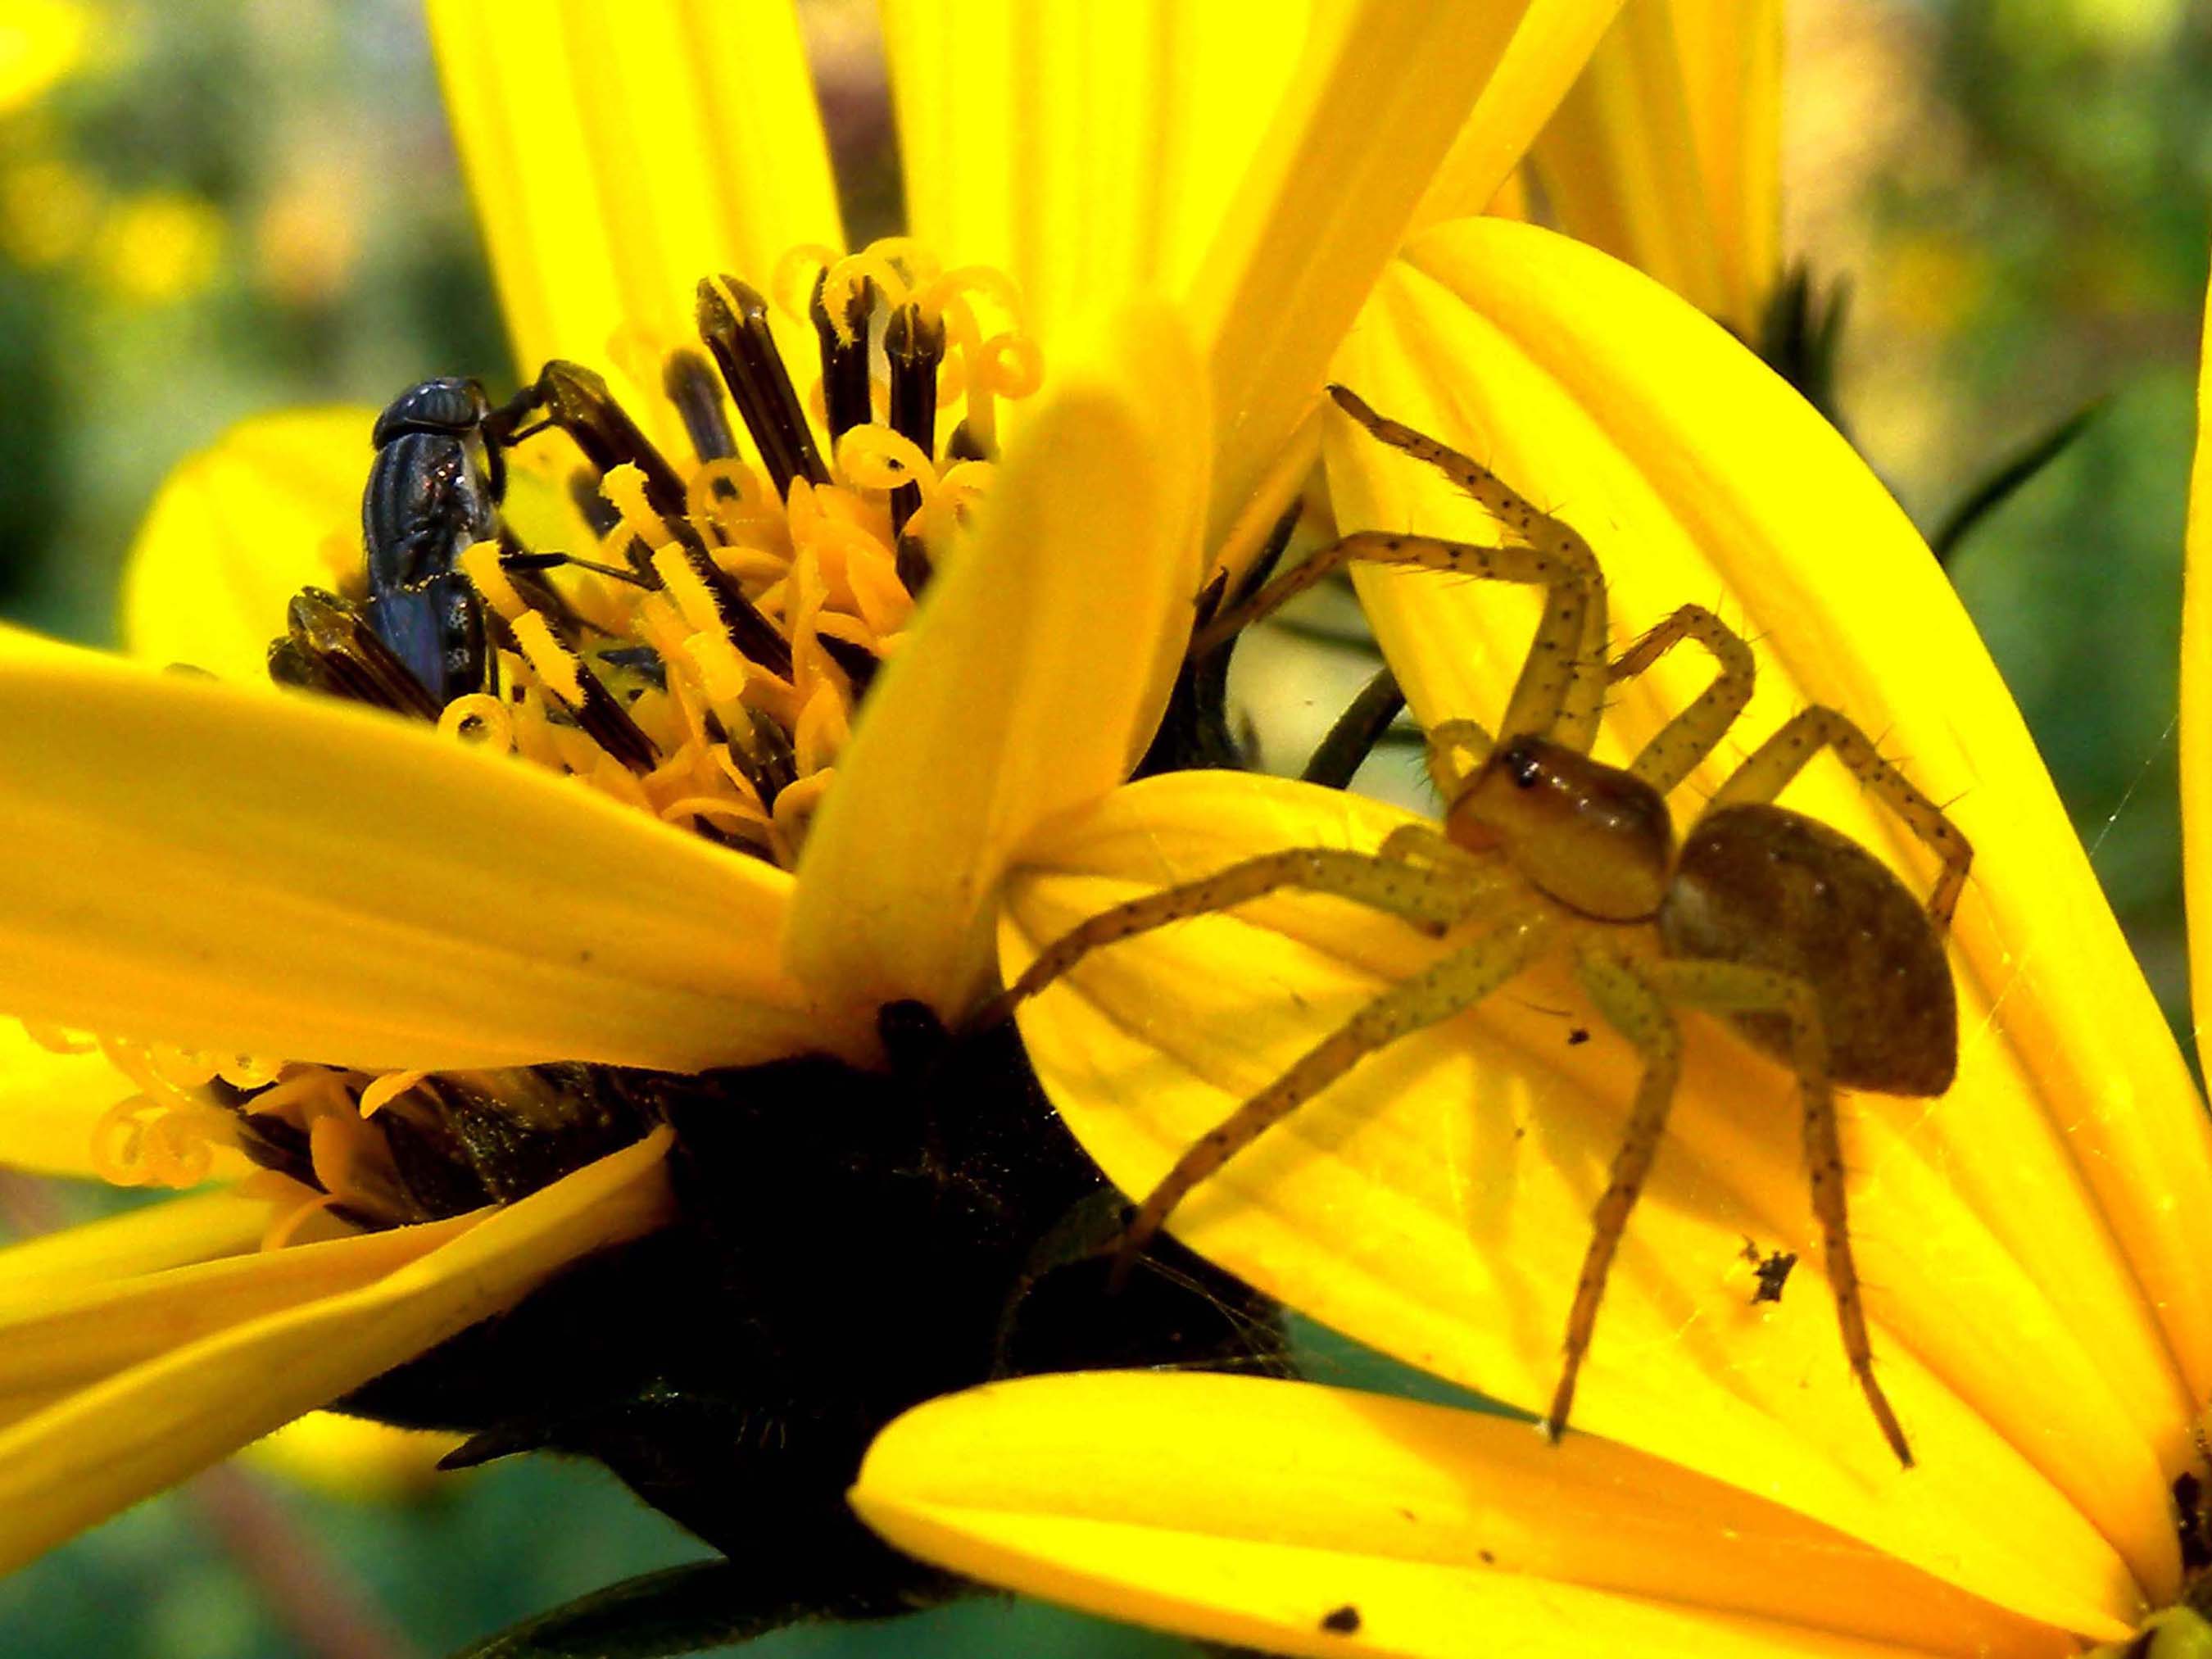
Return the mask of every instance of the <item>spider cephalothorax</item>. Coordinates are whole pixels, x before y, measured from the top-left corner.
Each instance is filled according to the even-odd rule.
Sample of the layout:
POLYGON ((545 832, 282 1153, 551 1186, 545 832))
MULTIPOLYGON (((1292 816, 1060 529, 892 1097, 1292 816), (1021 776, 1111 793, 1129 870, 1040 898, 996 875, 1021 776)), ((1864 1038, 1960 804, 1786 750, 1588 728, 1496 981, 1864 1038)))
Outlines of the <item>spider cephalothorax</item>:
POLYGON ((987 1014, 997 1018, 1065 974, 1091 950, 1170 922, 1292 888, 1344 897, 1436 934, 1475 923, 1470 940, 1375 1000, 1186 1152, 1138 1208, 1123 1240, 1132 1252, 1155 1234, 1185 1195, 1252 1140, 1378 1048, 1473 1007, 1548 953, 1564 951, 1600 1014, 1638 1050, 1644 1068, 1626 1133, 1601 1198, 1568 1322, 1562 1373, 1545 1421, 1554 1436, 1564 1429, 1611 1262, 1661 1139, 1681 1066, 1676 1006, 1715 1012, 1796 1073, 1813 1196, 1849 1361, 1889 1445, 1909 1465, 1908 1442, 1876 1379, 1850 1243, 1835 1085, 1922 1097, 1948 1091, 1957 1063, 1957 1009, 1943 940, 1972 857, 1966 838, 1840 711, 1817 706, 1802 710, 1745 760, 1703 806, 1678 846, 1665 800, 1718 745, 1749 700, 1755 670, 1748 646, 1706 608, 1685 605, 1608 663, 1604 578, 1587 544, 1469 459, 1381 416, 1338 387, 1336 402, 1376 437, 1441 470, 1499 520, 1509 539, 1495 547, 1372 532, 1346 538, 1211 624, 1194 647, 1201 652, 1329 572, 1357 560, 1412 566, 1544 587, 1547 605, 1495 738, 1474 720, 1449 720, 1429 732, 1430 766, 1447 806, 1441 828, 1402 827, 1374 854, 1304 848, 1262 856, 1097 915, 1044 950, 987 1014), (1806 763, 1828 749, 1941 860, 1942 869, 1924 908, 1884 866, 1845 836, 1772 802, 1806 763), (1607 687, 1640 675, 1684 639, 1699 643, 1718 665, 1714 682, 1621 768, 1590 757, 1607 687))

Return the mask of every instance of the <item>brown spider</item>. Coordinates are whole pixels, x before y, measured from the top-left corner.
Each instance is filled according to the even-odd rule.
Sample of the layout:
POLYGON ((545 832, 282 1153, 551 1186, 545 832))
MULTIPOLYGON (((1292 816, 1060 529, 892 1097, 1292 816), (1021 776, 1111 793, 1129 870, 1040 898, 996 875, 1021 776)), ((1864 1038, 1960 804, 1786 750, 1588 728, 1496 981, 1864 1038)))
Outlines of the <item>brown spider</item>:
POLYGON ((1373 854, 1314 848, 1263 855, 1096 915, 1054 942, 985 1012, 1000 1018, 1103 945, 1287 888, 1334 896, 1389 914, 1435 935, 1480 916, 1480 936, 1373 1000, 1183 1154, 1134 1212, 1121 1241, 1122 1261, 1153 1236, 1193 1187, 1370 1053, 1468 1009, 1560 946, 1597 1011, 1639 1052, 1644 1067, 1624 1139, 1599 1201, 1566 1328, 1562 1372, 1543 1425, 1555 1439, 1564 1430, 1613 1259, 1662 1137, 1681 1065, 1676 1004, 1724 1016, 1746 1040, 1792 1067, 1802 1094, 1804 1147, 1845 1351, 1881 1431, 1902 1463, 1912 1462, 1907 1440, 1875 1377, 1850 1239, 1834 1085, 1929 1097, 1950 1087, 1957 1057, 1955 997, 1942 942, 1972 858, 1968 841, 1842 712, 1817 705, 1800 712, 1744 762, 1701 809, 1678 851, 1665 798, 1717 747, 1749 700, 1755 670, 1748 646, 1707 609, 1685 605, 1607 664, 1605 581, 1587 544, 1471 460, 1332 388, 1336 402, 1377 438, 1439 469, 1501 522, 1509 539, 1495 548, 1373 532, 1346 537, 1211 625, 1195 646, 1200 651, 1352 560, 1413 566, 1545 587, 1547 604, 1495 738, 1471 720, 1449 720, 1430 732, 1430 764, 1447 806, 1441 830, 1401 827, 1373 854), (1896 877, 1851 839, 1772 800, 1821 749, 1830 748, 1942 861, 1925 913, 1896 877), (1607 687, 1641 674, 1685 638, 1711 653, 1719 672, 1705 690, 1620 769, 1589 757, 1607 687))

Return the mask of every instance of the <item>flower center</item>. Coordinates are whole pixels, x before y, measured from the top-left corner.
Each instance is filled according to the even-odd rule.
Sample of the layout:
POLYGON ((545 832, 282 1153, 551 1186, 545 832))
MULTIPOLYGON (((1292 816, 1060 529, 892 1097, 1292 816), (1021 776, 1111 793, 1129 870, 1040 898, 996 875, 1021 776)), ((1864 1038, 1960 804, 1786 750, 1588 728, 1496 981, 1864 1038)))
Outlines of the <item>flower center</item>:
MULTIPOLYGON (((969 503, 989 485, 1000 400, 1030 394, 1042 370, 1011 283, 984 266, 947 269, 916 242, 897 238, 846 256, 801 247, 781 261, 769 298, 732 277, 711 276, 698 286, 698 342, 657 350, 618 339, 611 351, 627 379, 665 398, 635 416, 592 369, 556 361, 509 404, 494 410, 472 382, 425 381, 380 416, 363 514, 366 546, 349 550, 335 592, 303 591, 269 658, 279 682, 434 720, 445 733, 556 769, 712 841, 791 868, 876 668, 898 648, 917 598, 969 503), (811 362, 794 378, 778 334, 811 348, 811 362)), ((278 1200, 271 1244, 337 1223, 373 1227, 433 1218, 518 1197, 639 1137, 660 1115, 652 1075, 571 1063, 493 1072, 372 1074, 300 1061, 199 1055, 101 1037, 98 1043, 140 1091, 106 1113, 95 1133, 94 1166, 118 1184, 191 1185, 208 1174, 213 1145, 239 1147, 260 1169, 249 1187, 278 1200)))
POLYGON ((772 284, 781 307, 733 277, 711 276, 698 286, 698 343, 659 352, 617 341, 634 381, 659 386, 669 407, 635 419, 592 369, 556 361, 505 408, 439 425, 422 417, 416 388, 386 411, 368 502, 368 581, 354 571, 351 598, 303 592, 270 659, 278 680, 435 719, 446 732, 553 769, 715 841, 791 868, 876 667, 898 648, 920 590, 969 502, 988 486, 1000 400, 1035 391, 1042 367, 1010 282, 988 267, 945 268, 920 245, 902 238, 839 258, 817 247, 787 254, 772 284), (454 520, 430 468, 463 462, 482 445, 484 492, 495 500, 502 471, 526 481, 478 518, 454 520), (406 629, 443 629, 450 649, 432 687, 403 659, 406 629), (534 484, 565 547, 540 553, 524 537, 520 498, 534 484), (815 348, 802 395, 778 340, 778 325, 815 348), (448 562, 421 551, 458 522, 488 533, 458 539, 448 562), (683 433, 690 453, 672 458, 647 434, 647 424, 683 433), (733 407, 757 459, 740 458, 728 410, 733 407), (468 688, 442 684, 457 652, 468 688))

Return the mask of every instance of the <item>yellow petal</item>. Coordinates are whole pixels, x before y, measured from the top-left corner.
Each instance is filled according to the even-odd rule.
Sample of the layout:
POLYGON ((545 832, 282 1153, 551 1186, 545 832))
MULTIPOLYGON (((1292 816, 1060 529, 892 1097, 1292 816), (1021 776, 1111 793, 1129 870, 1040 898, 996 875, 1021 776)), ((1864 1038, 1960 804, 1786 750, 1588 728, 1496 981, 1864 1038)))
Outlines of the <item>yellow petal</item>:
POLYGON ((1781 107, 1784 38, 1782 0, 1670 0, 1675 42, 1718 256, 1722 300, 1717 313, 1749 338, 1759 325, 1779 270, 1781 107))
MULTIPOLYGON (((489 6, 474 0, 434 0, 428 13, 450 118, 487 243, 516 359, 526 374, 550 356, 580 360, 620 376, 627 366, 609 343, 622 334, 662 349, 691 341, 695 284, 713 272, 769 274, 784 250, 799 242, 843 245, 828 157, 793 8, 775 0, 678 0, 640 6, 605 0, 530 0, 489 6)), ((651 394, 631 401, 640 412, 663 410, 657 386, 618 379, 617 389, 651 394)))
POLYGON ((1452 1409, 1300 1384, 1223 1376, 1108 1374, 1034 1377, 935 1400, 896 1419, 872 1446, 851 1498, 860 1516, 902 1549, 969 1575, 1110 1616, 1275 1652, 1451 1656, 1481 1651, 1575 1659, 1595 1652, 1711 1656, 2057 1655, 2075 1650, 2065 1633, 2011 1617, 1830 1530, 1652 1458, 1587 1437, 1548 1448, 1527 1425, 1452 1409))
POLYGON ((526 764, 470 751, 423 727, 322 700, 261 694, 144 672, 93 654, 44 647, 0 653, 0 804, 11 838, 0 888, 9 948, 0 953, 0 1006, 20 1016, 217 1053, 274 1055, 376 1068, 435 1069, 572 1059, 688 1070, 805 1051, 865 1052, 868 1038, 848 1017, 816 1016, 776 964, 789 878, 526 764))
POLYGON ((2212 1023, 2212 302, 2209 302, 2200 371, 2197 442, 2192 471, 2187 526, 2180 689, 2179 764, 2194 1030, 2201 1064, 2204 1060, 2203 1034, 2212 1023))
POLYGON ((920 998, 954 1016, 981 990, 991 963, 988 903, 1009 856, 1038 823, 1109 789, 1127 774, 1157 725, 1187 633, 1198 580, 1197 532, 1205 493, 1201 380, 1182 330, 1166 313, 1139 309, 1117 319, 1098 370, 1063 369, 1013 442, 975 538, 934 577, 908 643, 883 672, 808 839, 793 904, 790 961, 801 980, 849 999, 920 998))
POLYGON ((265 684, 267 646, 284 632, 286 604, 303 585, 332 586, 335 573, 325 546, 336 535, 350 558, 357 559, 361 494, 369 463, 374 410, 351 406, 288 412, 249 419, 229 428, 212 447, 181 462, 163 483, 133 545, 125 580, 124 626, 127 648, 154 664, 187 663, 240 683, 265 684))
MULTIPOLYGON (((1658 286, 1607 258, 1528 227, 1466 221, 1431 234, 1389 283, 1339 368, 1382 406, 1494 464, 1500 474, 1585 528, 1612 578, 1617 640, 1625 641, 1686 599, 1711 605, 1761 641, 1761 687, 1736 730, 1752 742, 1808 701, 1841 708, 1882 744, 1977 844, 1976 864, 1954 935, 1960 992, 1961 1081, 1934 1107, 1864 1097, 1860 1112, 1889 1120, 1933 1163, 2063 1312, 2170 1470, 2190 1455, 2180 1424, 2212 1382, 2212 1128, 2011 700, 1956 599, 1908 522, 1847 444, 1749 353, 1658 286)), ((1422 719, 1491 713, 1527 632, 1509 595, 1360 578, 1363 594, 1422 719)), ((1480 519, 1373 444, 1334 446, 1331 472, 1344 521, 1477 534, 1480 519)), ((1788 798, 1890 857, 1923 891, 1930 860, 1834 766, 1822 763, 1788 798)), ((1686 660, 1625 688, 1610 721, 1615 754, 1696 694, 1709 670, 1686 660)), ((1684 795, 1717 787, 1739 750, 1725 746, 1684 795)), ((1924 1310, 1929 1340, 1955 1334, 1939 1298, 1924 1310)))
MULTIPOLYGON (((1881 1376, 1918 1451, 1918 1467, 1899 1470, 1850 1378, 1819 1267, 1789 1078, 1706 1021, 1686 1023, 1686 1073, 1667 1141, 1613 1269, 1573 1421, 1766 1496, 2031 1616, 2081 1629, 2115 1629, 2138 1613, 2142 1584, 2170 1587, 2176 1575, 2163 1474, 2106 1361, 2144 1366, 2142 1336, 2110 1355, 2084 1344, 1993 1233, 1949 1191, 1950 1170, 1923 1142, 1927 1103, 1850 1101, 1855 1230, 1881 1376), (1745 1240, 1804 1259, 1779 1306, 1754 1305, 1745 1240)), ((1170 1224, 1185 1242, 1289 1304, 1410 1363, 1532 1410, 1549 1401, 1569 1301, 1635 1079, 1634 1055, 1598 1021, 1562 964, 1545 964, 1465 1018, 1393 1045, 1289 1117, 1188 1197, 1170 1224)), ((1339 900, 1282 898, 1169 927, 1098 952, 1022 1013, 1024 1042, 1066 1121, 1112 1180, 1133 1196, 1148 1192, 1176 1158, 1373 996, 1437 958, 1437 945, 1339 900)), ((1283 847, 1374 848, 1406 816, 1375 803, 1292 783, 1221 774, 1181 774, 1133 784, 1032 843, 1009 887, 1005 969, 1010 980, 1045 942, 1114 902, 1283 847)))
POLYGON ((88 8, 72 0, 16 0, 6 18, 0 20, 0 112, 11 112, 30 104, 75 70, 81 59, 91 16, 88 8))
MULTIPOLYGON (((1431 183, 1409 230, 1417 232, 1444 220, 1502 210, 1498 198, 1519 202, 1522 157, 1615 20, 1619 4, 1592 6, 1577 0, 1531 0, 1498 69, 1431 183)), ((1528 217, 1524 208, 1511 216, 1528 217)))
MULTIPOLYGON (((1353 0, 1318 15, 1289 89, 1228 211, 1194 288, 1193 305, 1214 392, 1215 467, 1207 544, 1218 545, 1237 525, 1265 521, 1297 484, 1275 465, 1318 394, 1324 365, 1411 222, 1428 182, 1502 64, 1527 7, 1516 3, 1479 8, 1410 7, 1388 0, 1353 0)), ((1497 149, 1510 162, 1545 113, 1516 97, 1499 100, 1494 110, 1509 131, 1497 149)), ((1558 84, 1530 48, 1513 65, 1540 86, 1558 84)), ((1574 32, 1546 30, 1541 40, 1556 48, 1574 32)), ((1584 0, 1589 9, 1608 13, 1619 0, 1584 0)))
MULTIPOLYGON (((568 1261, 590 1250, 638 1236, 665 1221, 670 1203, 662 1164, 665 1133, 607 1158, 481 1222, 450 1242, 371 1281, 208 1335, 73 1395, 0 1433, 0 1570, 5 1570, 517 1301, 568 1261)), ((373 1237, 347 1242, 365 1252, 383 1247, 373 1237)), ((283 1273, 283 1252, 255 1259, 283 1273)))
MULTIPOLYGON (((92 1155, 96 1129, 111 1108, 140 1092, 138 1087, 98 1051, 59 1054, 33 1041, 17 1021, 0 1018, 0 1165, 47 1175, 98 1178, 103 1173, 92 1155)), ((229 1178, 245 1173, 248 1166, 240 1154, 217 1148, 209 1171, 210 1178, 229 1178)))
POLYGON ((67 1291, 249 1251, 257 1247, 269 1223, 269 1205, 228 1193, 210 1193, 145 1205, 109 1218, 67 1228, 0 1249, 0 1309, 12 1310, 47 1303, 67 1291))
POLYGON ((1028 0, 893 0, 883 9, 887 53, 893 80, 909 225, 949 260, 990 262, 1012 273, 1022 288, 1032 326, 1050 346, 1075 315, 1113 308, 1150 283, 1176 293, 1188 282, 1274 111, 1296 64, 1310 7, 1303 0, 1271 7, 1264 20, 1237 8, 1149 0, 1107 7, 1041 9, 1028 0))
POLYGON ((243 1455, 250 1464, 315 1492, 350 1502, 392 1504, 428 1496, 443 1477, 436 1465, 462 1442, 453 1434, 409 1431, 332 1412, 313 1412, 284 1425, 246 1449, 243 1455))
POLYGON ((0 1401, 58 1397, 236 1326, 360 1289, 459 1237, 483 1219, 481 1214, 263 1253, 245 1254, 108 1281, 23 1286, 21 1299, 0 1312, 0 1401))
MULTIPOLYGON (((1698 150, 1670 0, 1630 0, 1531 151, 1531 159, 1562 229, 1642 269, 1710 315, 1723 312, 1718 240, 1698 150)), ((1729 315, 1729 320, 1747 328, 1758 320, 1729 315)))

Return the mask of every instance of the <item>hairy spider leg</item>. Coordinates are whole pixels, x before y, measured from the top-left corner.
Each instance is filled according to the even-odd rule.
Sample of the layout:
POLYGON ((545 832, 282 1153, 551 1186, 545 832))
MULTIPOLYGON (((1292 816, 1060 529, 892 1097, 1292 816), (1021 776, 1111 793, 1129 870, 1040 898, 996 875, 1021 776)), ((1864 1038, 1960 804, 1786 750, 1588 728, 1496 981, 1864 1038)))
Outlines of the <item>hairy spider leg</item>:
POLYGON ((1435 468, 1479 503, 1514 537, 1583 574, 1577 592, 1554 590, 1499 729, 1500 741, 1527 734, 1545 737, 1582 753, 1589 753, 1598 729, 1607 685, 1604 661, 1607 629, 1607 594, 1601 570, 1587 542, 1570 526, 1539 508, 1473 459, 1401 422, 1382 416, 1346 387, 1334 384, 1328 389, 1337 404, 1378 440, 1435 468), (1564 672, 1565 689, 1555 692, 1550 684, 1564 672), (1581 609, 1571 617, 1564 611, 1577 599, 1581 609))
MULTIPOLYGON (((1603 580, 1592 554, 1571 532, 1557 545, 1540 547, 1511 542, 1492 546, 1382 532, 1363 532, 1346 537, 1264 586, 1249 601, 1224 613, 1194 637, 1192 651, 1204 656, 1238 630, 1348 563, 1363 562, 1416 568, 1547 588, 1547 606, 1499 728, 1499 739, 1566 731, 1571 725, 1570 705, 1580 702, 1585 683, 1597 689, 1587 697, 1594 710, 1601 702, 1603 680, 1601 650, 1594 653, 1585 672, 1584 637, 1591 613, 1603 611, 1603 580)), ((1569 745, 1586 753, 1595 731, 1595 716, 1569 745)))
POLYGON ((1588 544, 1571 527, 1540 510, 1474 459, 1400 423, 1383 418, 1345 387, 1330 387, 1336 402, 1379 440, 1437 469, 1486 510, 1516 539, 1493 547, 1370 531, 1347 537, 1272 580, 1243 603, 1218 616, 1193 638, 1192 653, 1200 656, 1218 648, 1240 630, 1351 562, 1362 562, 1420 568, 1546 587, 1546 609, 1507 707, 1498 737, 1544 736, 1586 754, 1595 739, 1605 693, 1606 590, 1601 569, 1588 544))
MULTIPOLYGON (((1018 1005, 1068 972, 1093 951, 1188 918, 1224 909, 1289 888, 1338 897, 1392 915, 1434 937, 1475 915, 1511 881, 1504 872, 1431 858, 1425 863, 1405 856, 1416 843, 1404 833, 1423 826, 1404 826, 1376 854, 1322 848, 1292 849, 1246 860, 1213 874, 1122 903, 1088 918, 1043 950, 1016 981, 986 1005, 975 1018, 979 1029, 1001 1022, 1018 1005)), ((1431 851, 1425 840, 1417 844, 1425 854, 1431 851)))
POLYGON ((1712 752, 1749 702, 1756 676, 1753 659, 1748 645, 1706 607, 1686 604, 1653 627, 1608 666, 1607 681, 1616 684, 1643 674, 1683 639, 1693 640, 1714 656, 1717 672, 1712 684, 1647 742, 1626 769, 1663 796, 1671 793, 1712 752))
POLYGON ((1743 964, 1698 958, 1668 958, 1642 965, 1638 970, 1660 997, 1717 1014, 1775 1013, 1787 1019, 1791 1035, 1791 1068, 1798 1080, 1803 1108, 1803 1147, 1815 1217, 1821 1229, 1824 1254, 1847 1359, 1885 1438, 1902 1465, 1910 1468, 1914 1461, 1905 1436, 1873 1371, 1871 1346, 1850 1237, 1844 1170, 1836 1100, 1828 1074, 1827 1046, 1814 994, 1809 986, 1791 976, 1743 964))
POLYGON ((1362 1059, 1419 1030, 1441 1023, 1474 1006, 1525 969, 1552 942, 1559 925, 1549 909, 1531 906, 1515 910, 1480 938, 1375 998, 1343 1026, 1311 1048, 1273 1082, 1185 1151, 1139 1206, 1120 1240, 1110 1284, 1121 1283, 1139 1255, 1188 1194, 1267 1131, 1344 1075, 1362 1059))
POLYGON ((1728 806, 1771 802, 1822 748, 1832 748, 1859 781, 1890 807, 1921 842, 1937 855, 1944 866, 1928 900, 1927 915, 1940 935, 1948 931, 1972 859, 1972 844, 1948 816, 1880 753, 1862 729, 1847 716, 1832 708, 1815 704, 1796 714, 1736 769, 1706 805, 1705 814, 1728 806))
POLYGON ((1565 1336, 1561 1372, 1542 1428, 1555 1442, 1565 1429, 1581 1365, 1589 1346, 1611 1265, 1661 1144, 1680 1074, 1681 1042, 1679 1027, 1659 994, 1629 963, 1610 952, 1587 944, 1577 951, 1577 975, 1602 1017, 1637 1049, 1644 1066, 1627 1124, 1611 1167, 1608 1181, 1593 1211, 1591 1235, 1579 1273, 1565 1336))

